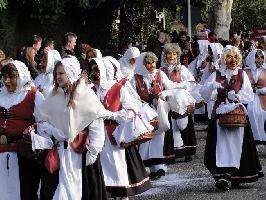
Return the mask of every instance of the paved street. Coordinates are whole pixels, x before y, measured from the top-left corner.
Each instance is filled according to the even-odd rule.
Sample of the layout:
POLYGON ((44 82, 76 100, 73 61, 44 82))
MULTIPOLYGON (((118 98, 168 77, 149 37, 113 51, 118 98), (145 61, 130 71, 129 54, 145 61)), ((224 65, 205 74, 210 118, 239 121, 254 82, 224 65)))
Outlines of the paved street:
MULTIPOLYGON (((214 181, 207 170, 203 164, 203 158, 205 143, 206 131, 203 131, 206 126, 200 125, 195 126, 197 132, 196 134, 198 143, 197 154, 193 158, 192 162, 188 163, 182 162, 181 161, 175 164, 168 167, 168 171, 166 176, 157 181, 152 182, 153 188, 148 191, 147 192, 129 199, 132 200, 157 200, 161 199, 166 200, 179 200, 184 199, 188 200, 193 199, 207 200, 211 199, 220 200, 220 199, 233 200, 266 200, 266 178, 262 178, 258 182, 250 184, 244 184, 241 189, 233 189, 226 192, 217 191, 214 185, 214 181)), ((266 169, 266 147, 262 147, 258 149, 260 153, 260 158, 264 173, 265 173, 266 169)))

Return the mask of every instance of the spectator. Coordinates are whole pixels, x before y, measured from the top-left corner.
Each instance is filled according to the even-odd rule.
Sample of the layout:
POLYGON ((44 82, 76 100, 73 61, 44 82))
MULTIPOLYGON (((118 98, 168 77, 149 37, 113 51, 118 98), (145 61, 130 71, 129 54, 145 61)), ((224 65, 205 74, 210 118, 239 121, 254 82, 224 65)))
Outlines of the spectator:
POLYGON ((69 32, 65 34, 63 40, 63 46, 61 47, 60 54, 62 58, 68 56, 66 55, 70 55, 75 56, 74 47, 75 49, 77 39, 77 35, 75 33, 69 32))

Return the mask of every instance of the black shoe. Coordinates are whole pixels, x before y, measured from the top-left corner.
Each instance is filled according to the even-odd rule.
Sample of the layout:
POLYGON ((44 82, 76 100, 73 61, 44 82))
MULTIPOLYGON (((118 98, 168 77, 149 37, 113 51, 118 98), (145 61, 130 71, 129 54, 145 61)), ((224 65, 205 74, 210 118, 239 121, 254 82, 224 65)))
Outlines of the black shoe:
POLYGON ((192 161, 192 157, 190 156, 185 156, 185 162, 191 162, 192 161))
POLYGON ((217 180, 215 184, 216 188, 217 188, 224 191, 228 191, 230 189, 229 186, 229 182, 224 179, 219 179, 218 182, 217 180))
POLYGON ((151 172, 149 175, 150 180, 153 181, 160 179, 159 178, 157 174, 157 172, 151 172))
POLYGON ((156 173, 158 178, 162 177, 160 176, 165 176, 166 173, 165 172, 163 169, 159 169, 156 173))
POLYGON ((155 172, 151 172, 149 175, 150 178, 153 178, 157 176, 157 173, 155 172))

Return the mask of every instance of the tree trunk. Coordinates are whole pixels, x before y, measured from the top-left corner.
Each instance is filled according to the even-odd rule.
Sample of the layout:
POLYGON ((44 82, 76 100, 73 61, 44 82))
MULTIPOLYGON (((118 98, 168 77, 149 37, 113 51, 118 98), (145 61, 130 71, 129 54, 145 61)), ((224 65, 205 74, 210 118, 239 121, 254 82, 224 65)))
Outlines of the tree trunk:
POLYGON ((214 29, 219 39, 220 38, 228 40, 229 39, 229 35, 230 25, 232 20, 231 16, 231 12, 233 1, 234 0, 215 0, 213 1, 214 5, 214 15, 215 29, 214 29))

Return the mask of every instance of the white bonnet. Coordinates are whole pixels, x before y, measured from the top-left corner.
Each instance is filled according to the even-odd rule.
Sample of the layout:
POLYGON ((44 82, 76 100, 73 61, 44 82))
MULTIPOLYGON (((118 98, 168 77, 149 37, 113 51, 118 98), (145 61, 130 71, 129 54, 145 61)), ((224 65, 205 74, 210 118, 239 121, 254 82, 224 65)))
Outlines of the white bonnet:
POLYGON ((80 78, 81 71, 80 66, 80 64, 78 60, 75 56, 69 56, 64 58, 63 58, 61 62, 62 62, 63 65, 67 75, 71 83, 71 84, 76 81, 80 78))

